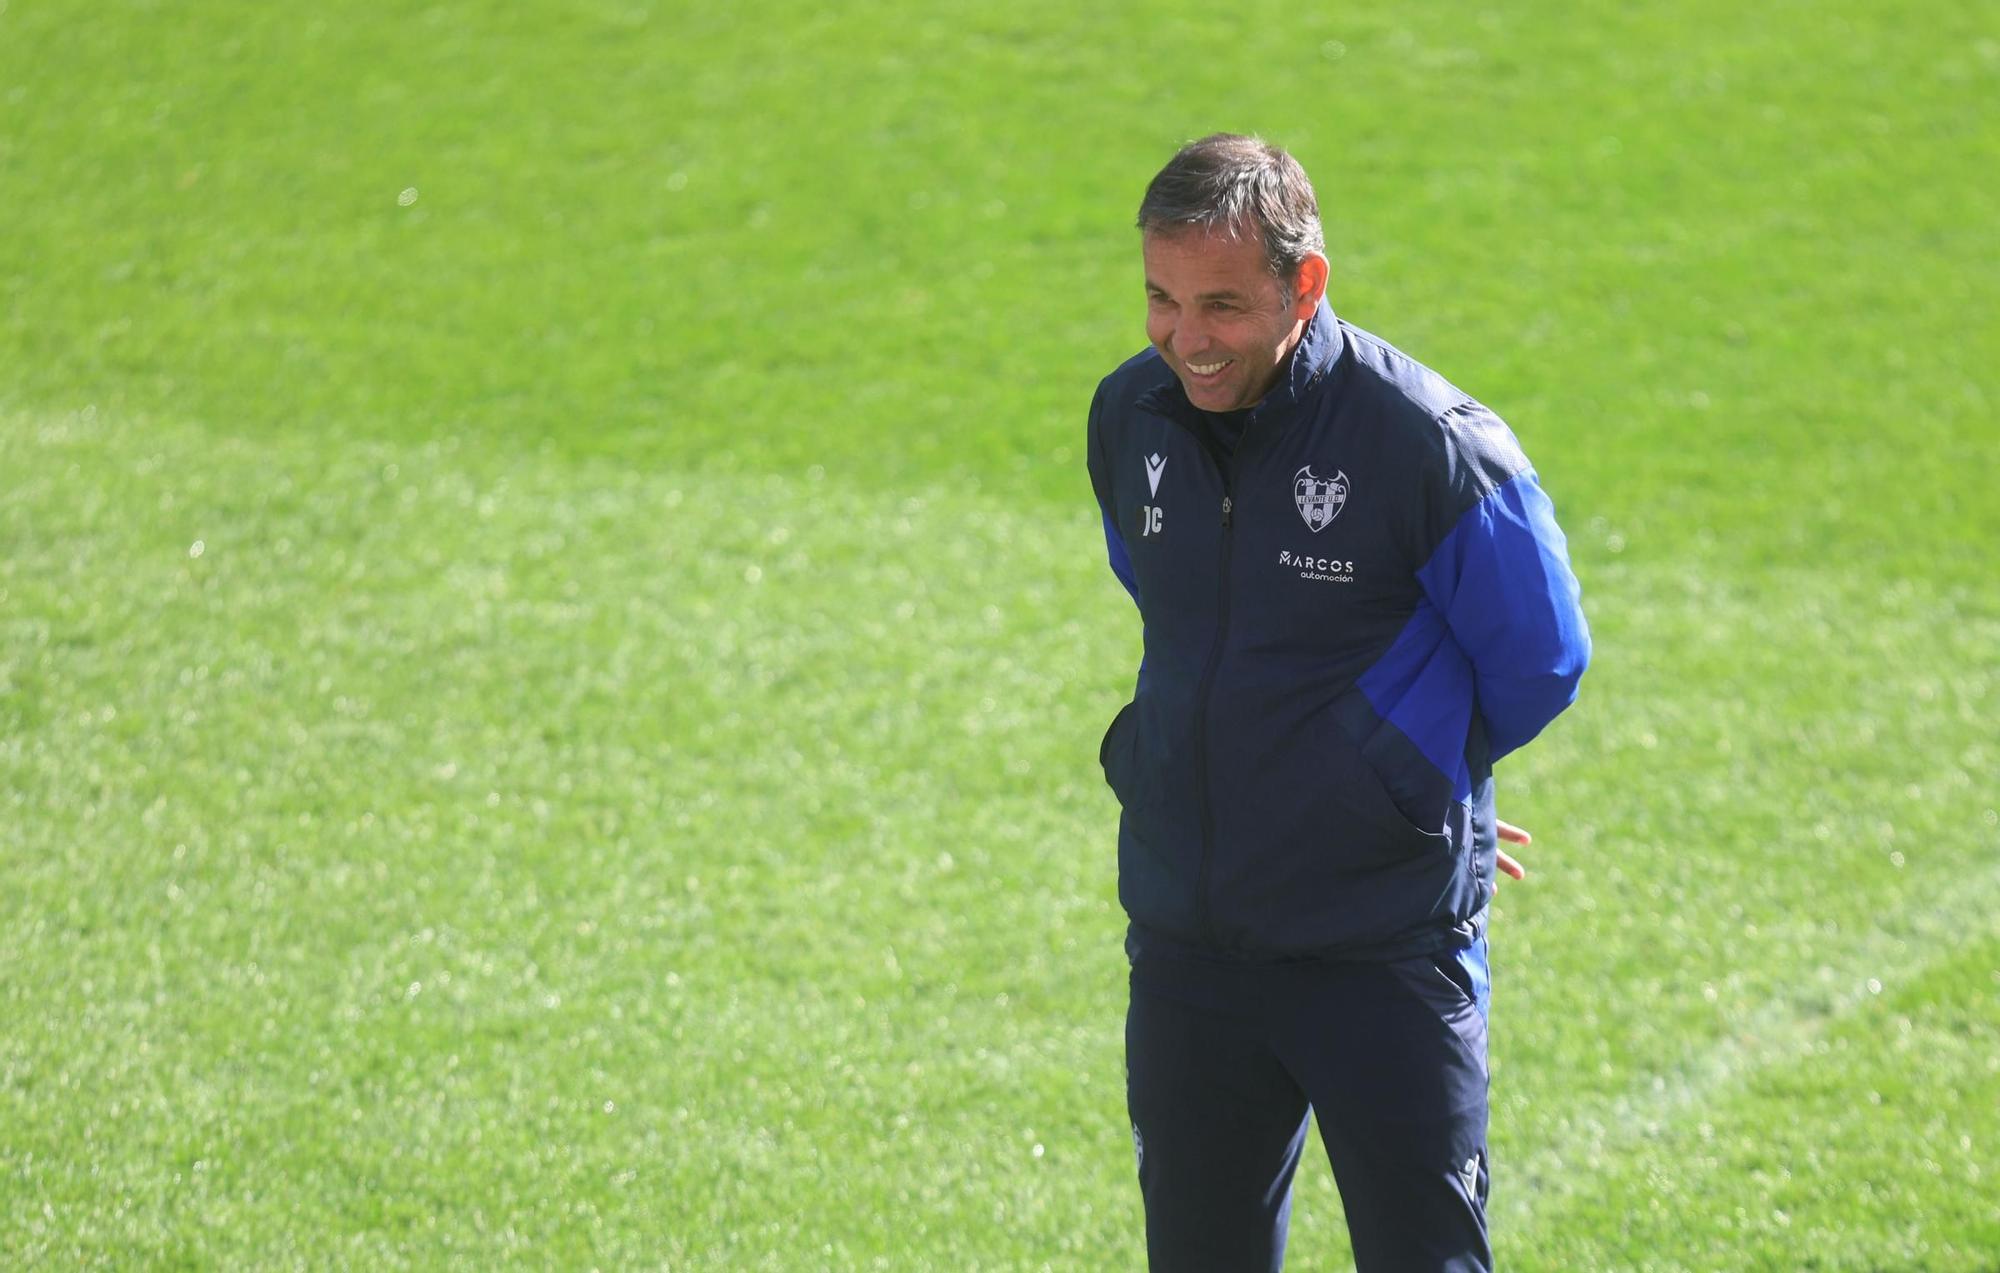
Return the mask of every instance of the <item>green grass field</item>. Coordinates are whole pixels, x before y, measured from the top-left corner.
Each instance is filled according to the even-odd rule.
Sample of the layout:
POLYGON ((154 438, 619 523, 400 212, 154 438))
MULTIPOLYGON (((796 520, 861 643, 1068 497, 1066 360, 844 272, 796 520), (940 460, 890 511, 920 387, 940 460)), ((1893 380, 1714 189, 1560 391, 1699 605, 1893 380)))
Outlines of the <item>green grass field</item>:
MULTIPOLYGON (((1999 29, 1974 3, 1471 7, 1400 13, 1208 13, 1197 6, 721 6, 0 3, 0 1267, 1118 1269, 1144 1264, 1120 1066, 1124 988, 1110 798, 1093 753, 1137 663, 1137 620, 1105 565, 1079 444, 1095 378, 1144 341, 1133 208, 1177 142, 1217 128, 1259 131, 1296 151, 1322 191, 1338 308, 1491 402, 1524 439, 1567 527, 1597 645, 1579 706, 1502 770, 1503 813, 1538 836, 1495 919, 1495 1247, 1511 1270, 2000 1270, 2000 332, 1999 29)), ((1316 1145, 1297 1186, 1292 1267, 1346 1266, 1339 1203, 1316 1145)))

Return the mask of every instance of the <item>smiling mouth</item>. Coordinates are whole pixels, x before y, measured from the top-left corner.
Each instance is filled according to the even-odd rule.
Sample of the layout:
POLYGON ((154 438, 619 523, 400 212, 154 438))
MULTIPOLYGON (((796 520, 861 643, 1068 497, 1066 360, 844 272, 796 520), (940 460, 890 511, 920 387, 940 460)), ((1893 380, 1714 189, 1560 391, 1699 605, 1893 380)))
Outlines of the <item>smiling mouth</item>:
POLYGON ((1201 377, 1206 377, 1214 375, 1224 368, 1230 360, 1225 359, 1214 363, 1200 364, 1190 362, 1186 364, 1190 372, 1201 377))

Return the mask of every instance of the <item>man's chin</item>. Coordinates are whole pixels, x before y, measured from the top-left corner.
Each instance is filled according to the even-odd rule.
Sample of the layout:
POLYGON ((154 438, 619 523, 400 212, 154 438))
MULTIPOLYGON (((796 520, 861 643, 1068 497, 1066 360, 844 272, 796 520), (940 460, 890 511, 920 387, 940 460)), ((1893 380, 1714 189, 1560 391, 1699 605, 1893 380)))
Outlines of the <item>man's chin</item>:
POLYGON ((1184 379, 1183 387, 1191 404, 1199 409, 1213 413, 1222 413, 1237 409, 1241 396, 1230 387, 1218 386, 1190 386, 1184 379))

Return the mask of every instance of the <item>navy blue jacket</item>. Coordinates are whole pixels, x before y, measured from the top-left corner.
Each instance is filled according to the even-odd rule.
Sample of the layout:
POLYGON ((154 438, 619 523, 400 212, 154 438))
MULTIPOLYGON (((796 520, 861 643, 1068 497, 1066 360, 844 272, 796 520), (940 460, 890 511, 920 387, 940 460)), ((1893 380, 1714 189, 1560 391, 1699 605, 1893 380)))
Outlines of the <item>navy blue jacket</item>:
POLYGON ((1121 802, 1118 893, 1140 928, 1216 951, 1251 957, 1394 958, 1466 945, 1480 933, 1493 887, 1496 844, 1493 762, 1531 739, 1574 699, 1590 640, 1554 510, 1511 431, 1490 411, 1435 373, 1321 306, 1266 398, 1232 422, 1196 409, 1157 352, 1140 353, 1101 381, 1089 414, 1088 463, 1114 571, 1134 597, 1144 624, 1144 652, 1134 696, 1108 728, 1099 752, 1106 779, 1121 802), (1232 451, 1226 423, 1242 428, 1232 451))

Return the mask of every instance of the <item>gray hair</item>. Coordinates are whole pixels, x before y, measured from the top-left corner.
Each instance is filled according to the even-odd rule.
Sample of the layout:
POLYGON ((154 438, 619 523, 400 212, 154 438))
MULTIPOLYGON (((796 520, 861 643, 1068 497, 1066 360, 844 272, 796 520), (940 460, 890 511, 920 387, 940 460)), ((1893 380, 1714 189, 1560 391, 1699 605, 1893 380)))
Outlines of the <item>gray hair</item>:
POLYGON ((1315 192, 1303 168, 1284 150, 1254 137, 1219 132, 1184 145, 1150 182, 1138 211, 1137 226, 1144 234, 1169 233, 1190 229, 1236 237, 1253 228, 1262 243, 1270 272, 1282 283, 1291 283, 1305 257, 1326 251, 1315 192))

